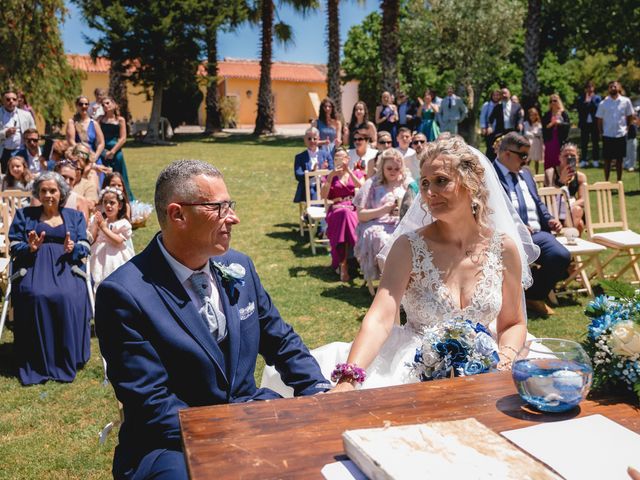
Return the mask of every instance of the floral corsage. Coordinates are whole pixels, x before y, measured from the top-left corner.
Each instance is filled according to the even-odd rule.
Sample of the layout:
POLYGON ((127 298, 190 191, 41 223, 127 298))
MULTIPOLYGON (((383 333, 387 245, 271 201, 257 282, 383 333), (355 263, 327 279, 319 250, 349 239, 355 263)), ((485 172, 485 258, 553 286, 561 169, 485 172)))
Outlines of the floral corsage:
POLYGON ((213 264, 215 268, 219 271, 223 280, 234 286, 237 285, 244 286, 245 282, 244 278, 246 274, 245 268, 241 265, 237 263, 233 263, 226 265, 214 261, 213 264))

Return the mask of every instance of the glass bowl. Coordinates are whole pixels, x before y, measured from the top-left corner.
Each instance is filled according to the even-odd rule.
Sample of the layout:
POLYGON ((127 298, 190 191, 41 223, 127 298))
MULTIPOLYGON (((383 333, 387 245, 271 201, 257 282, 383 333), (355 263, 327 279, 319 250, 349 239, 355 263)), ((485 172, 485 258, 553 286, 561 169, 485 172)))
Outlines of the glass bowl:
POLYGON ((528 340, 512 362, 512 376, 520 397, 530 405, 543 412, 561 412, 569 410, 577 406, 588 394, 592 381, 593 372, 591 362, 587 354, 578 343, 570 340, 546 338, 528 340))

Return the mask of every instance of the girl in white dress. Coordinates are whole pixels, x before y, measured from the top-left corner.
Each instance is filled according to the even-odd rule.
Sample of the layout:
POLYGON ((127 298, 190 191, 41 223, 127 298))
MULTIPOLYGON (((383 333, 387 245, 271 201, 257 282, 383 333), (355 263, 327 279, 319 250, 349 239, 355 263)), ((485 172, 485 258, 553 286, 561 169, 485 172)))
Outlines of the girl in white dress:
POLYGON ((132 227, 126 215, 126 204, 122 190, 112 187, 106 187, 100 193, 100 200, 104 213, 96 212, 92 218, 89 228, 92 240, 90 263, 92 277, 96 286, 110 274, 133 257, 133 252, 130 246, 132 227))
MULTIPOLYGON (((410 365, 422 340, 422 330, 458 318, 486 325, 498 343, 500 359, 498 368, 506 370, 527 337, 523 292, 532 282, 528 264, 536 258, 538 252, 529 234, 503 192, 493 167, 481 153, 465 144, 459 136, 447 136, 429 144, 420 156, 421 176, 419 183, 421 191, 395 232, 391 249, 381 252, 386 259, 380 286, 353 344, 336 342, 311 351, 328 379, 336 363, 343 363, 334 392, 351 390, 357 387, 370 388, 417 382, 418 378, 412 375, 410 365), (408 322, 402 327, 394 322, 402 302, 408 322), (364 383, 360 382, 363 369, 367 373, 364 383)), ((267 368, 262 385, 286 394, 270 376, 272 372, 267 368)))

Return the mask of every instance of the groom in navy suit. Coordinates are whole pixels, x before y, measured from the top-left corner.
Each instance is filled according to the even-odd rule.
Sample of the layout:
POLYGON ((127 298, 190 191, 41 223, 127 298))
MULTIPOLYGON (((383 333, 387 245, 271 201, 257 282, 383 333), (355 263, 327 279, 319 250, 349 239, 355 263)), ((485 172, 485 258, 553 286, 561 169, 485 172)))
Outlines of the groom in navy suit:
POLYGON ((503 137, 499 147, 498 158, 494 163, 499 178, 506 192, 523 222, 530 230, 533 242, 540 248, 540 255, 535 263, 540 267, 532 269, 533 285, 525 292, 528 308, 541 315, 554 314, 553 310, 544 301, 558 280, 566 278, 571 256, 568 250, 556 240, 552 233, 560 231, 562 225, 557 219, 553 218, 540 198, 531 172, 525 167, 530 145, 528 139, 516 132, 510 132, 503 137))
POLYGON ((274 365, 296 395, 310 395, 326 391, 330 385, 301 339, 281 317, 261 283, 251 259, 229 248, 232 228, 239 220, 220 172, 208 163, 194 160, 182 160, 169 165, 160 174, 156 184, 155 204, 161 231, 142 252, 103 281, 98 290, 96 301, 96 329, 110 380, 124 409, 124 419, 114 457, 113 472, 115 479, 187 479, 187 472, 182 451, 178 411, 188 407, 279 398, 274 391, 257 388, 254 377, 257 354, 262 355, 268 365, 274 365))

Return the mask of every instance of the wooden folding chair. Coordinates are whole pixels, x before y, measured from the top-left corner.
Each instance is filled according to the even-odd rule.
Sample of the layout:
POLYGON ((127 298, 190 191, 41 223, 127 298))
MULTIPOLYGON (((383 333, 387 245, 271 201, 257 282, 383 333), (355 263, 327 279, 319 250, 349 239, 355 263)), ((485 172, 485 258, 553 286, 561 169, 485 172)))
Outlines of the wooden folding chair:
POLYGON ((305 171, 305 188, 306 210, 310 246, 313 254, 316 255, 316 247, 321 246, 330 249, 329 240, 325 238, 321 239, 317 238, 317 232, 321 222, 326 218, 327 207, 329 202, 321 198, 322 179, 328 175, 331 171, 322 169, 323 170, 305 171), (311 198, 311 185, 315 185, 316 199, 311 198))
POLYGON ((298 202, 299 208, 299 228, 300 236, 304 238, 304 234, 306 227, 307 229, 306 214, 306 209, 307 207, 306 202, 298 202))
MULTIPOLYGON (((576 292, 584 292, 593 297, 593 291, 590 280, 596 273, 601 275, 602 271, 599 260, 599 253, 604 252, 607 248, 599 244, 578 238, 571 244, 564 235, 555 237, 570 253, 575 266, 568 278, 558 284, 555 294, 560 295, 576 292), (567 288, 571 283, 579 280, 582 286, 574 289, 567 288), (595 272, 589 273, 587 267, 595 267, 595 272)), ((543 187, 538 190, 539 196, 553 217, 559 219, 561 211, 561 206, 564 202, 566 220, 568 227, 574 227, 570 204, 570 197, 567 188, 543 187)))
POLYGON ((544 187, 545 178, 545 174, 543 173, 541 174, 536 174, 534 175, 534 179, 537 189, 539 190, 544 187))
POLYGON ((623 182, 598 182, 587 186, 587 195, 585 200, 586 228, 589 239, 614 251, 602 265, 603 270, 615 260, 618 259, 625 263, 609 278, 620 279, 630 268, 636 279, 631 283, 640 283, 640 268, 638 264, 640 254, 636 253, 635 249, 640 248, 640 234, 629 229, 627 217, 623 182), (614 193, 617 193, 617 202, 614 202, 614 193), (592 204, 592 194, 595 198, 595 205, 592 204))

